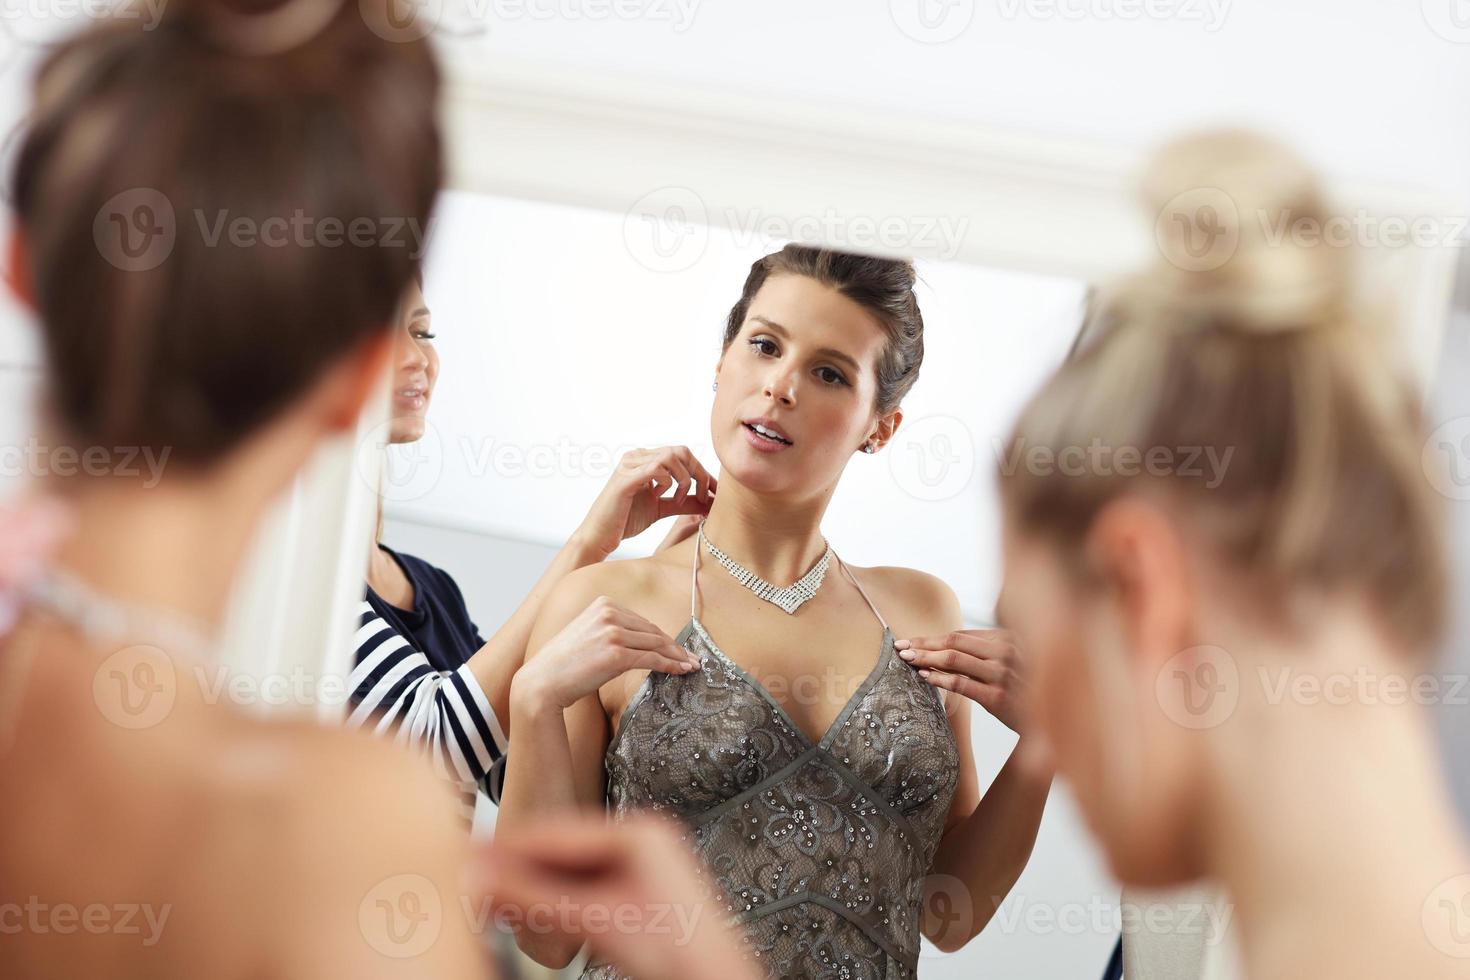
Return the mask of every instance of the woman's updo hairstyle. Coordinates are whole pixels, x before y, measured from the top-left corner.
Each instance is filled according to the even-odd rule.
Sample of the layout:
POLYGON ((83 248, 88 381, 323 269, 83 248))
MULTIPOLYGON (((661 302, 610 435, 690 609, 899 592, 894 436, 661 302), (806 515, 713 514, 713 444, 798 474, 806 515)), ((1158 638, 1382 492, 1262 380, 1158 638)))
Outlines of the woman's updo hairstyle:
POLYGON ((1221 132, 1184 139, 1159 153, 1143 184, 1161 255, 1153 267, 1101 295, 1097 337, 1057 372, 1027 406, 1011 437, 1000 487, 1008 515, 1026 532, 1048 536, 1081 566, 1081 543, 1103 505, 1127 493, 1160 490, 1278 623, 1298 625, 1311 596, 1358 595, 1371 601, 1389 636, 1422 650, 1438 638, 1446 615, 1446 583, 1440 508, 1419 463, 1424 436, 1418 393, 1401 375, 1354 293, 1350 252, 1321 234, 1332 218, 1314 174, 1283 146, 1249 133, 1221 132), (1107 459, 1081 473, 1024 464, 1035 447, 1076 459, 1107 459))
POLYGON ((923 319, 914 290, 917 275, 910 261, 860 255, 792 243, 753 262, 740 297, 728 316, 722 345, 727 350, 743 326, 752 300, 770 277, 783 274, 804 276, 834 289, 876 316, 889 338, 877 366, 877 411, 882 415, 897 407, 916 381, 923 358, 923 319))
POLYGON ((388 0, 169 0, 157 25, 144 16, 111 18, 63 43, 47 56, 34 83, 34 103, 16 159, 11 191, 25 262, 11 273, 36 304, 49 365, 48 410, 64 436, 80 445, 167 447, 185 465, 213 462, 301 395, 331 362, 392 323, 395 307, 416 269, 441 177, 440 135, 435 116, 440 77, 425 39, 391 39, 388 0))

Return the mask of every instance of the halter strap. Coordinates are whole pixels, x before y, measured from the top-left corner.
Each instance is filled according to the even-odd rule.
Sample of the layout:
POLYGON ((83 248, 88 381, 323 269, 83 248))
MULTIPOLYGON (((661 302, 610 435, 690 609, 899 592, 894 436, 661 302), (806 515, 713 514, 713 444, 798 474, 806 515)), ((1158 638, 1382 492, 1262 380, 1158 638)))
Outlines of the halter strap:
MULTIPOLYGON (((697 575, 703 540, 702 532, 703 520, 696 531, 696 539, 691 566, 690 619, 697 619, 698 580, 697 575)), ((889 628, 886 621, 866 591, 840 557, 834 551, 833 555, 848 578, 856 588, 868 606, 885 630, 889 628)))

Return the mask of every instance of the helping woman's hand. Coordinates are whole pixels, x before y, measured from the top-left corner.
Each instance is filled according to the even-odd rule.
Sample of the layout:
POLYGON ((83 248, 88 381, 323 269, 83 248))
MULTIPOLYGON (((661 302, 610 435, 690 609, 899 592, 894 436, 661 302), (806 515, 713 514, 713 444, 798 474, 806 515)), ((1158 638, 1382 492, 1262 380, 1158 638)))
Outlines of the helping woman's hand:
POLYGON ((699 660, 651 622, 600 595, 523 665, 512 682, 511 700, 563 710, 600 689, 605 684, 630 670, 645 669, 680 675, 699 668, 699 660))
POLYGON ((917 668, 921 677, 933 686, 954 692, 977 703, 1018 735, 1022 733, 1026 664, 1015 634, 1005 629, 959 630, 938 636, 912 638, 898 641, 895 645, 900 657, 917 668))
POLYGON ((623 540, 639 534, 658 521, 672 515, 707 515, 718 483, 686 446, 674 446, 647 450, 634 450, 625 454, 574 537, 601 557, 611 554, 623 540), (674 494, 664 496, 672 487, 674 494))
POLYGON ((673 827, 648 816, 637 816, 613 825, 602 818, 567 818, 533 828, 501 834, 479 855, 472 875, 497 917, 527 926, 535 909, 565 909, 557 926, 570 925, 575 934, 589 943, 598 958, 616 964, 623 974, 653 980, 752 980, 757 974, 724 921, 724 907, 713 900, 701 878, 695 858, 673 827))

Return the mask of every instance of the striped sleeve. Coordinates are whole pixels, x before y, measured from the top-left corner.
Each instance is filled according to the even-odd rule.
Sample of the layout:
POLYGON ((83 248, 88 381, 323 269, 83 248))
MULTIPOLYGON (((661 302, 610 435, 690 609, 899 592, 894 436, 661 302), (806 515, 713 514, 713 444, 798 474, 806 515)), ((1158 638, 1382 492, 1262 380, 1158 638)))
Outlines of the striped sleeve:
POLYGON ((481 784, 498 805, 504 773, 506 739, 488 699, 467 664, 454 671, 437 671, 419 650, 387 622, 364 600, 360 606, 359 626, 355 638, 355 665, 348 682, 352 705, 347 724, 393 737, 396 742, 421 746, 447 777, 463 787, 481 784))

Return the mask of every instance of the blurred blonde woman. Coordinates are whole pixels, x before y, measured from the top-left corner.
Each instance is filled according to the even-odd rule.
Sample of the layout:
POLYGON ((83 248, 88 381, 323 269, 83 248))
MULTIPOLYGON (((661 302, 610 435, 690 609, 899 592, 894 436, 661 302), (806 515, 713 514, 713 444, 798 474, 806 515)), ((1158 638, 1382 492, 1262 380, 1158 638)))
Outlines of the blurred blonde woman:
POLYGON ((1151 218, 1158 216, 1165 260, 1110 294, 1102 337, 1054 376, 1027 407, 1011 438, 1011 452, 1097 446, 1116 455, 1084 477, 1019 466, 1003 477, 1007 614, 1036 662, 1032 689, 1043 754, 1068 778, 1117 875, 1130 887, 1172 887, 1206 878, 1222 883, 1232 908, 1248 977, 1444 978, 1470 975, 1463 929, 1470 865, 1443 782, 1429 719, 1405 692, 1442 635, 1447 594, 1438 502, 1420 468, 1419 395, 1400 377, 1354 292, 1349 252, 1272 232, 1301 221, 1319 228, 1330 216, 1314 175, 1285 148, 1248 134, 1220 133, 1185 140, 1162 151, 1145 181, 1151 218), (1220 473, 1184 463, 1201 452, 1229 461, 1220 473), (1330 695, 1363 676, 1374 682, 1345 698, 1330 695))

